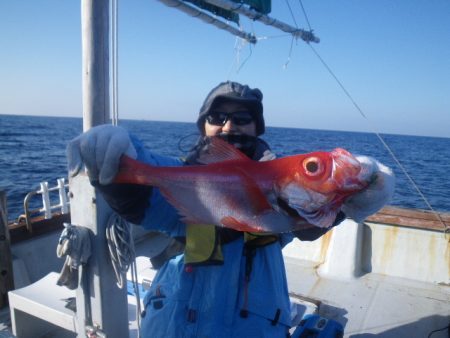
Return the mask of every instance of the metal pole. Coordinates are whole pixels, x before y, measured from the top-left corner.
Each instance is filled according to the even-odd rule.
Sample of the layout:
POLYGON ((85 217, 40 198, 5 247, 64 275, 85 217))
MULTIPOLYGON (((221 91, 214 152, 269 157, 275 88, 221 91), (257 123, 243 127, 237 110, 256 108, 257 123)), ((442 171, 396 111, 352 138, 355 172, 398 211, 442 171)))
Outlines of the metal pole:
POLYGON ((220 20, 187 4, 182 1, 178 0, 157 0, 170 7, 175 8, 191 16, 201 20, 206 23, 213 25, 220 29, 225 30, 236 36, 237 36, 251 43, 255 44, 257 41, 256 37, 252 34, 242 31, 220 20))
MULTIPOLYGON (((90 230, 92 250, 90 259, 86 265, 82 267, 79 277, 80 281, 76 294, 77 298, 78 337, 86 337, 87 325, 97 332, 96 336, 105 336, 109 338, 129 338, 127 290, 117 288, 115 276, 109 256, 105 232, 108 219, 112 211, 104 200, 99 192, 91 186, 88 177, 84 175, 79 175, 70 179, 69 183, 71 200, 71 221, 73 225, 85 227, 90 230)), ((85 131, 96 125, 109 123, 110 102, 109 85, 109 50, 110 0, 81 0, 82 17, 83 93, 83 130, 85 131)))
POLYGON ((83 102, 83 130, 86 131, 92 127, 101 124, 109 123, 110 117, 109 69, 109 12, 110 0, 81 0, 82 22, 82 80, 83 102))

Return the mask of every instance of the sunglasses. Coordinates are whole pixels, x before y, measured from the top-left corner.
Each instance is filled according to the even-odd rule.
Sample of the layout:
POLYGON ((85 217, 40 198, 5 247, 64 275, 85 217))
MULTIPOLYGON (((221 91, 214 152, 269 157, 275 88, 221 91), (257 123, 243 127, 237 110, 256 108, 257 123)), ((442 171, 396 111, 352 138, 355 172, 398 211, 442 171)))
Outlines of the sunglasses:
POLYGON ((206 117, 207 122, 212 125, 219 126, 224 126, 229 120, 236 125, 241 126, 249 124, 254 121, 253 114, 248 111, 239 111, 230 113, 222 112, 216 112, 209 113, 206 117))

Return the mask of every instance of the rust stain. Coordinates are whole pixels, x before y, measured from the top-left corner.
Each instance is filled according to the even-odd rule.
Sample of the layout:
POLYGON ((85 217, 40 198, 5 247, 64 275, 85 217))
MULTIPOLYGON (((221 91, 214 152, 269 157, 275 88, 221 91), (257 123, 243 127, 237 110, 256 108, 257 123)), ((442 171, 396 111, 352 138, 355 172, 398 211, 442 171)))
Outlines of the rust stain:
POLYGON ((310 289, 308 293, 308 297, 309 296, 313 297, 316 293, 319 294, 320 294, 320 288, 322 280, 317 274, 317 270, 316 269, 316 274, 318 278, 314 281, 314 283, 310 289))
POLYGON ((381 256, 380 267, 382 267, 381 269, 385 274, 388 267, 388 263, 391 259, 392 254, 396 244, 399 228, 394 226, 392 227, 386 227, 385 230, 384 237, 385 235, 383 250, 381 256))
POLYGON ((429 258, 427 261, 428 265, 429 263, 428 270, 429 271, 433 271, 435 270, 436 252, 436 245, 437 245, 435 236, 431 236, 429 240, 428 252, 429 258))
POLYGON ((326 257, 329 247, 331 240, 332 234, 334 230, 333 231, 329 231, 324 235, 322 237, 322 242, 320 250, 320 262, 322 262, 318 265, 323 264, 324 260, 325 262, 326 257))

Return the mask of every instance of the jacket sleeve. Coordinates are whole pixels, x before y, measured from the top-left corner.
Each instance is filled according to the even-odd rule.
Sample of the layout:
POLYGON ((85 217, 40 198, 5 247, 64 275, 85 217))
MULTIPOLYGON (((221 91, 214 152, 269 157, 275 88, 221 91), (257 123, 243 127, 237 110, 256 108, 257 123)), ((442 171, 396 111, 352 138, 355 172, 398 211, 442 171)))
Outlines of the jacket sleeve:
POLYGON ((118 214, 127 221, 136 224, 140 224, 144 217, 146 208, 150 206, 149 200, 152 193, 152 187, 139 185, 127 184, 111 184, 107 185, 93 184, 101 193, 111 208, 118 214))
MULTIPOLYGON (((184 225, 180 222, 176 210, 166 201, 157 188, 142 185, 128 184, 117 184, 103 185, 95 184, 96 188, 99 189, 102 195, 113 210, 126 220, 132 223, 140 225, 147 229, 155 230, 164 232, 171 236, 182 236, 184 232, 184 225)), ((132 142, 136 149, 138 155, 137 160, 157 166, 179 166, 183 164, 180 159, 157 155, 145 149, 143 145, 138 139, 131 135, 132 142)))

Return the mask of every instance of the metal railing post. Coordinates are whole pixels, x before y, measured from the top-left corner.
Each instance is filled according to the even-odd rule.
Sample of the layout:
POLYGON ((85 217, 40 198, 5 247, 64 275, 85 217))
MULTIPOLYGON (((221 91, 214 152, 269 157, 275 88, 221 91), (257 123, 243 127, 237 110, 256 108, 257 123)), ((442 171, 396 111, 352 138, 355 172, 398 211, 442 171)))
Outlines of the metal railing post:
POLYGON ((10 244, 10 239, 8 226, 7 207, 7 200, 5 191, 0 191, 0 309, 8 304, 8 291, 13 290, 14 286, 13 274, 12 259, 10 244))
POLYGON ((52 214, 51 210, 51 206, 49 194, 48 182, 41 182, 40 185, 40 191, 38 191, 42 196, 42 200, 44 215, 45 219, 50 219, 52 214))
POLYGON ((63 178, 59 178, 57 181, 58 185, 57 186, 59 194, 59 201, 60 201, 59 205, 61 208, 61 212, 62 214, 66 214, 69 213, 69 206, 67 197, 67 193, 65 187, 65 179, 63 178))

